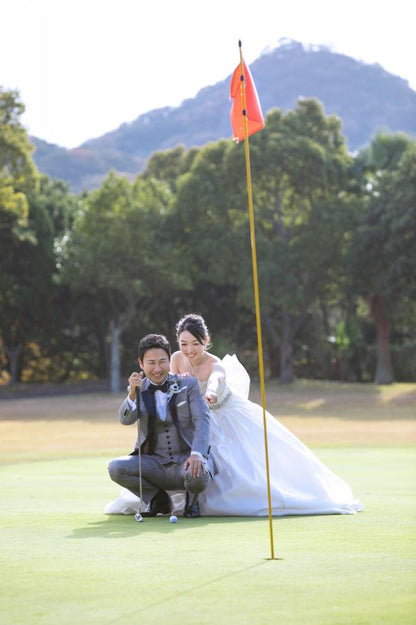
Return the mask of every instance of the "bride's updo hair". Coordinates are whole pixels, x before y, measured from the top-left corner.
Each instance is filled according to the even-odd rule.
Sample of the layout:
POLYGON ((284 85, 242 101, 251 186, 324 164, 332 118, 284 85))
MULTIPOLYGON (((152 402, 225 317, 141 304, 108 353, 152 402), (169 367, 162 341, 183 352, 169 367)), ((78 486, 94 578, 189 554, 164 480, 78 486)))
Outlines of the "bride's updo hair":
POLYGON ((177 338, 179 339, 180 334, 185 331, 189 332, 203 345, 207 348, 210 346, 210 337, 208 329, 202 316, 195 313, 190 313, 182 317, 178 322, 176 326, 177 338))

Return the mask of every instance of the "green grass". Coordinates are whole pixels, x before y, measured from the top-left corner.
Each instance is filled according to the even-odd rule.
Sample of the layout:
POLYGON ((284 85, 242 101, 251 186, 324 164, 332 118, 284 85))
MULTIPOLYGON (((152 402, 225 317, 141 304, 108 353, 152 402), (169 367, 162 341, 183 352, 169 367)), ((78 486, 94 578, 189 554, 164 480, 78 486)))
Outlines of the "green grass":
POLYGON ((166 518, 147 519, 140 525, 131 517, 102 515, 104 503, 118 493, 105 476, 106 458, 41 462, 6 466, 1 469, 2 493, 1 573, 0 577, 3 596, 0 606, 0 621, 8 625, 27 624, 100 624, 140 622, 155 623, 165 620, 171 625, 194 623, 196 613, 199 623, 272 624, 283 618, 286 624, 408 624, 416 622, 415 581, 415 464, 412 449, 316 449, 323 460, 347 479, 366 506, 365 512, 354 516, 293 517, 272 520, 276 561, 270 561, 270 537, 268 519, 238 519, 204 518, 196 520, 179 519, 177 526, 170 524, 166 518))
MULTIPOLYGON (((321 445, 313 445, 314 451, 332 469, 352 485, 355 496, 363 502, 366 510, 361 514, 279 518, 272 520, 276 561, 270 560, 269 519, 231 518, 179 519, 175 526, 165 518, 147 519, 139 525, 131 516, 105 516, 104 503, 118 496, 118 488, 107 477, 106 464, 121 444, 116 435, 111 449, 111 428, 97 403, 102 423, 91 412, 92 398, 85 399, 86 411, 73 420, 73 436, 67 420, 65 458, 53 453, 47 431, 53 432, 54 445, 63 450, 63 442, 59 437, 60 419, 47 422, 34 415, 11 428, 10 414, 17 414, 17 403, 0 401, 0 434, 9 433, 2 451, 0 510, 0 623, 7 625, 121 625, 135 623, 178 625, 275 625, 416 625, 416 498, 416 466, 414 445, 406 427, 390 447, 388 438, 374 442, 371 436, 377 425, 375 416, 356 444, 341 444, 322 418, 321 445), (21 437, 27 457, 18 459, 13 437, 21 437), (101 455, 90 456, 91 439, 101 442, 101 455), (86 449, 79 449, 80 430, 90 437, 86 449), (96 433, 103 427, 103 441, 96 433), (32 437, 25 436, 29 427, 32 437)), ((356 441, 356 413, 349 419, 342 401, 342 427, 355 433, 350 439, 356 441)), ((45 415, 55 406, 53 398, 45 399, 45 415)), ((323 396, 327 406, 334 392, 333 387, 323 396)), ((357 393, 350 397, 352 409, 360 400, 357 393)), ((114 433, 122 429, 113 416, 114 433)), ((403 423, 410 412, 406 403, 403 423)), ((304 433, 311 431, 307 422, 304 433)), ((365 423, 369 414, 362 414, 365 423)))

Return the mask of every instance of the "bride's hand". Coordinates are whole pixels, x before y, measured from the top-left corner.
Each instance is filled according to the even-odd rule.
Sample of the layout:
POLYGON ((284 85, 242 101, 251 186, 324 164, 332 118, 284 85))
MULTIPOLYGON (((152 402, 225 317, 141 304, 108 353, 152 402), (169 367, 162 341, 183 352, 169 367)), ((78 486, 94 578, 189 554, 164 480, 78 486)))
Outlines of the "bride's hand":
POLYGON ((208 390, 207 391, 205 395, 205 398, 208 404, 211 406, 217 402, 218 398, 217 394, 212 391, 208 390))
POLYGON ((186 378, 191 376, 192 375, 188 372, 185 372, 177 374, 182 378, 186 378))

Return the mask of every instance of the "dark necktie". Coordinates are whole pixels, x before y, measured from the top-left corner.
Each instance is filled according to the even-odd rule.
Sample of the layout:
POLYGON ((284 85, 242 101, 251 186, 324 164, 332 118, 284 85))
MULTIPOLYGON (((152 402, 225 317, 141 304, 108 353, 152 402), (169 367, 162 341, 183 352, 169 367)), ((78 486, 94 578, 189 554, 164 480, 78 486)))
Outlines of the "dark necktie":
POLYGON ((152 383, 150 383, 148 388, 151 393, 153 394, 157 391, 161 391, 165 393, 169 391, 168 390, 169 385, 167 380, 165 380, 165 382, 161 385, 159 386, 152 383))

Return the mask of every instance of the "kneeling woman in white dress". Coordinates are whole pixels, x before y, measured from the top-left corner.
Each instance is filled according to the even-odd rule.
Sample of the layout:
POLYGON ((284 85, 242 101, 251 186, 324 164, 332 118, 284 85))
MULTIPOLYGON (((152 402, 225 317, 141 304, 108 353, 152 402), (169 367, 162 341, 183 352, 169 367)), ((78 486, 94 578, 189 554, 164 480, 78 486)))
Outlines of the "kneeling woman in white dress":
MULTIPOLYGON (((202 516, 266 516, 268 512, 264 439, 263 410, 261 406, 248 400, 249 376, 236 356, 225 356, 222 360, 207 351, 210 340, 209 333, 203 318, 195 313, 184 316, 177 324, 177 336, 180 350, 172 355, 171 366, 172 373, 196 376, 201 392, 211 409, 211 452, 215 462, 217 472, 207 489, 198 496, 202 516)), ((361 502, 354 500, 350 486, 331 471, 295 436, 273 416, 266 413, 272 516, 332 514, 351 514, 362 510, 361 502)), ((108 503, 105 511, 109 514, 133 513, 139 509, 140 501, 125 489, 116 501, 108 503)))

